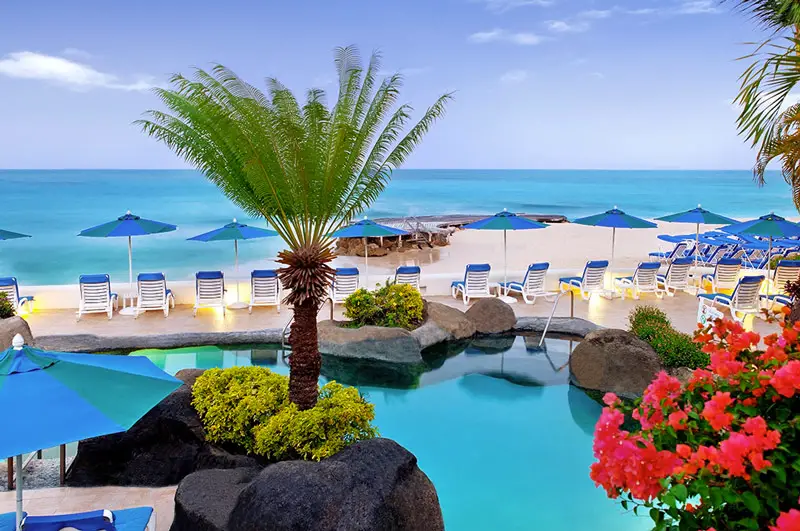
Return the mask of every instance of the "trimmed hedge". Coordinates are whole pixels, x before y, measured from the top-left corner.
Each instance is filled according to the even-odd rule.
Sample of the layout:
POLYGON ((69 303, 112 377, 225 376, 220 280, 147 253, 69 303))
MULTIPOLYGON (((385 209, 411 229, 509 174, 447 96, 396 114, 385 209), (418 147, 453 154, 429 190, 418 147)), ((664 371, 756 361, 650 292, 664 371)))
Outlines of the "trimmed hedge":
POLYGON ((629 331, 652 346, 659 357, 663 366, 668 368, 685 367, 692 369, 708 366, 709 360, 708 355, 702 352, 699 344, 695 343, 690 335, 675 330, 666 314, 656 307, 644 305, 636 307, 629 315, 629 331))
POLYGON ((301 412, 288 399, 288 377, 274 373, 267 368, 255 366, 208 370, 198 377, 192 389, 194 406, 205 428, 207 440, 212 443, 238 447, 247 453, 265 457, 271 460, 300 459, 323 459, 358 441, 376 437, 379 431, 371 424, 374 419, 374 407, 354 388, 345 387, 332 381, 321 388, 317 406, 301 412))

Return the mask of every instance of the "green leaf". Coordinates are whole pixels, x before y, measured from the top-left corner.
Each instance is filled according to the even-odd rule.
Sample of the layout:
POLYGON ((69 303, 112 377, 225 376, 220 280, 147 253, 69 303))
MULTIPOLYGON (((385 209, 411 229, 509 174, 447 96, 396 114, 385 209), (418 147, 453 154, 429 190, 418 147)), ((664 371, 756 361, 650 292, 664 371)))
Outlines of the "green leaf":
POLYGON ((753 514, 757 516, 759 514, 761 507, 760 503, 757 497, 753 493, 749 491, 745 491, 741 497, 744 504, 753 514))
POLYGON ((652 520, 657 524, 662 521, 663 517, 663 513, 658 509, 654 507, 650 509, 649 514, 652 520))
POLYGON ((674 508, 676 505, 676 498, 670 493, 666 493, 661 497, 661 501, 666 505, 671 508, 674 508))
POLYGON ((675 497, 678 501, 682 503, 686 501, 688 497, 688 492, 686 486, 683 484, 676 484, 671 490, 671 492, 675 497))

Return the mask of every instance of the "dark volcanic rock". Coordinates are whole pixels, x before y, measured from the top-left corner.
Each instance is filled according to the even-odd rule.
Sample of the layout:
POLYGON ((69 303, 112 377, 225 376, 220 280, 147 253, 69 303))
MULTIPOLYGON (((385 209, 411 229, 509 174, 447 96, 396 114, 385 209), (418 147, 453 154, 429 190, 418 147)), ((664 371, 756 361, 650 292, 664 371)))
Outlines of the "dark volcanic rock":
POLYGON ((661 369, 660 360, 651 346, 625 330, 605 329, 589 333, 575 348, 570 358, 570 377, 572 382, 581 388, 605 392, 613 392, 622 397, 633 398, 640 396, 661 369))
POLYGON ((227 531, 227 522, 241 492, 261 470, 257 468, 241 468, 229 470, 202 470, 186 476, 179 485, 175 495, 175 508, 174 519, 169 531, 227 531))
POLYGON ((126 432, 89 439, 79 443, 77 454, 67 474, 67 484, 71 486, 126 485, 153 486, 177 485, 186 475, 201 469, 220 468, 260 467, 255 459, 242 455, 233 454, 207 443, 201 422, 191 402, 191 386, 202 370, 188 368, 175 375, 185 383, 156 406, 126 432))
POLYGON ((478 333, 487 334, 494 334, 506 332, 513 329, 516 324, 517 319, 511 306, 497 298, 483 298, 478 300, 466 311, 466 316, 475 326, 478 333))
POLYGON ((338 454, 321 462, 297 461, 282 462, 267 467, 241 493, 228 522, 228 531, 438 531, 444 529, 440 506, 434 486, 423 472, 418 468, 415 456, 393 441, 386 439, 374 439, 352 445, 338 454))

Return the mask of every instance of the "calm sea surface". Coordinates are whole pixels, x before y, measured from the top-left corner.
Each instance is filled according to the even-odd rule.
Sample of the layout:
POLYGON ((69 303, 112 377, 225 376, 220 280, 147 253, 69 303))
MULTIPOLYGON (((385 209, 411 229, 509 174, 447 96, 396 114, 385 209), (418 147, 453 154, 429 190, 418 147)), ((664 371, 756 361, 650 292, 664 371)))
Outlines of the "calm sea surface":
MULTIPOLYGON (((26 285, 75 283, 81 273, 109 273, 114 280, 127 280, 127 247, 124 238, 76 238, 78 231, 114 219, 129 210, 142 217, 177 224, 180 230, 168 234, 134 238, 134 271, 164 271, 173 280, 190 279, 198 269, 232 269, 233 245, 227 242, 202 243, 185 239, 225 224, 235 217, 246 223, 260 224, 247 218, 198 172, 158 170, 0 170, 0 185, 5 199, 0 228, 33 235, 27 239, 0 242, 0 276, 13 275, 26 285)), ((459 213, 491 214, 501 210, 562 214, 572 218, 599 212, 617 205, 629 213, 649 218, 692 208, 701 202, 705 208, 733 217, 754 217, 771 211, 788 216, 796 215, 789 188, 776 173, 770 176, 768 185, 760 189, 753 183, 750 171, 564 171, 540 170, 397 170, 390 185, 367 214, 374 217, 459 213)), ((277 238, 240 242, 240 261, 270 266, 268 259, 283 247, 277 238)))

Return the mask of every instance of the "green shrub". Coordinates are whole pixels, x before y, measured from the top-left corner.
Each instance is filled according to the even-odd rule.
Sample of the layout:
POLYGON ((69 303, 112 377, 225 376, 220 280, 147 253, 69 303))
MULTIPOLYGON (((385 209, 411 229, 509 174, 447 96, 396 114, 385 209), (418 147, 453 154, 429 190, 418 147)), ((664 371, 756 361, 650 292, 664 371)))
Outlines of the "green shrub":
POLYGON ((664 367, 672 368, 677 367, 687 367, 693 369, 707 366, 709 362, 709 356, 702 352, 700 345, 694 342, 691 336, 674 329, 665 313, 656 307, 650 306, 637 306, 629 316, 629 329, 635 335, 652 346, 654 350, 658 355, 664 367))
POLYGON ((347 388, 332 381, 321 389, 317 405, 310 410, 300 411, 288 399, 288 377, 274 373, 264 367, 234 367, 226 369, 210 369, 198 377, 192 389, 193 403, 205 428, 207 440, 212 443, 239 447, 249 453, 275 460, 300 458, 317 460, 332 455, 354 442, 375 437, 378 431, 370 424, 374 419, 374 406, 365 400, 355 388, 347 388))
POLYGON ((423 314, 423 301, 419 292, 410 285, 402 284, 388 284, 373 292, 369 292, 364 289, 359 289, 345 300, 345 317, 351 320, 351 326, 358 327, 368 325, 413 329, 422 322, 423 314))
POLYGON ((264 423, 288 402, 288 378, 259 367, 235 367, 226 369, 209 369, 198 377, 192 389, 194 406, 203 422, 207 440, 213 443, 222 444, 226 443, 241 447, 249 453, 253 452, 255 445, 253 431, 256 426, 264 423))
POLYGON ((357 441, 374 438, 379 432, 370 424, 374 418, 374 406, 365 400, 355 388, 343 386, 335 382, 331 382, 322 387, 317 405, 312 409, 301 411, 293 404, 289 404, 269 419, 267 423, 255 429, 256 453, 273 460, 302 459, 320 460, 331 456, 357 441))
POLYGON ((770 267, 773 271, 777 267, 778 263, 782 260, 800 260, 800 253, 791 253, 785 257, 779 256, 773 257, 770 261, 770 267))
POLYGON ((6 292, 0 292, 0 319, 4 319, 12 317, 16 314, 12 304, 9 300, 6 292))

